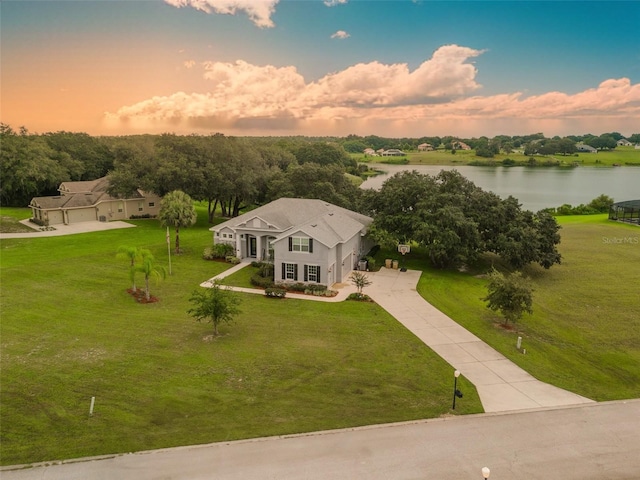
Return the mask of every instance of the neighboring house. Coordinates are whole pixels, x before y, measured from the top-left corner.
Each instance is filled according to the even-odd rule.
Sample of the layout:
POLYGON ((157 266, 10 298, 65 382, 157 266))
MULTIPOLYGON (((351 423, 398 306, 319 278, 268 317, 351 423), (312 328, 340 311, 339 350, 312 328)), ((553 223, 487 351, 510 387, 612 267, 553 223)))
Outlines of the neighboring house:
POLYGON ((372 219, 366 216, 318 199, 281 198, 270 203, 233 218, 211 228, 214 244, 226 243, 234 246, 238 258, 248 258, 274 262, 275 282, 292 282, 317 283, 330 286, 334 283, 345 281, 356 266, 361 257, 367 253, 372 244, 365 235, 372 219))
POLYGON ((592 153, 597 153, 597 149, 589 145, 583 144, 577 144, 576 147, 577 151, 581 152, 592 153))
POLYGON ((431 144, 427 143, 423 143, 419 145, 418 146, 418 151, 430 151, 434 150, 433 146, 431 144))
POLYGON ((621 139, 617 141, 617 146, 633 146, 633 144, 629 141, 626 139, 621 139))
POLYGON ((376 149, 376 153, 380 155, 382 155, 385 150, 386 149, 382 148, 377 150, 376 149))
POLYGON ((366 148, 363 153, 366 155, 376 156, 377 155, 374 149, 370 148, 366 148))
POLYGON ((406 153, 398 149, 390 149, 383 151, 380 156, 406 156, 406 153))
POLYGON ((457 150, 471 150, 471 147, 462 141, 457 140, 452 142, 452 149, 457 150))
POLYGON ((134 216, 156 216, 159 210, 161 198, 155 194, 151 194, 138 190, 128 198, 121 199, 110 196, 107 192, 109 181, 106 176, 96 180, 88 181, 63 182, 58 189, 61 195, 44 197, 34 197, 29 205, 32 210, 34 221, 43 225, 69 224, 87 221, 105 221, 129 219, 134 216))

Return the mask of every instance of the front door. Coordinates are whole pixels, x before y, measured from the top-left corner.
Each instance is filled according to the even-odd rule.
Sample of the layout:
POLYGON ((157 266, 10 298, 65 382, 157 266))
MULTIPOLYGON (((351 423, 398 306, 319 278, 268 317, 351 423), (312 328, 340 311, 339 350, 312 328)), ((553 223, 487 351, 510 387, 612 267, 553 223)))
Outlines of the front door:
POLYGON ((255 236, 249 236, 249 257, 254 258, 258 257, 257 256, 257 240, 255 236))

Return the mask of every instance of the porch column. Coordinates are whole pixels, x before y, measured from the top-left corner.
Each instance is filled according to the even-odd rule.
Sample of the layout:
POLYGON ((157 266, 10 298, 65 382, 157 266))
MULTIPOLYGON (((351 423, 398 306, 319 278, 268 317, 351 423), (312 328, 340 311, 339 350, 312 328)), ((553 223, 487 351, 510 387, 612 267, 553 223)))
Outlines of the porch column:
POLYGON ((262 236, 256 236, 256 259, 257 261, 261 261, 263 260, 262 249, 262 236))

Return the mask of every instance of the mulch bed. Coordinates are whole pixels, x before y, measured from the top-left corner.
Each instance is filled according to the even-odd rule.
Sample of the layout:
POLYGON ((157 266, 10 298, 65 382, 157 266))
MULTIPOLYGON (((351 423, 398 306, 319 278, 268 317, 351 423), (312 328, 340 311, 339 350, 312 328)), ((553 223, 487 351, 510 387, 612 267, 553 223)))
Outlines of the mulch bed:
POLYGON ((156 297, 151 294, 149 299, 146 298, 145 291, 142 289, 138 289, 134 290, 130 288, 126 291, 139 303, 147 304, 150 303, 155 303, 160 300, 156 297))

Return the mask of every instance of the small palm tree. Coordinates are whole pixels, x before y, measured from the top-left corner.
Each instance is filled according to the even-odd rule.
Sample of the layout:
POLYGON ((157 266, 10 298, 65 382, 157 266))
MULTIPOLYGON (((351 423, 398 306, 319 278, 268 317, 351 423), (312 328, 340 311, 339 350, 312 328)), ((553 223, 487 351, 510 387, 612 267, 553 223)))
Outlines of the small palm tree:
POLYGON ((116 255, 116 258, 129 260, 130 264, 130 280, 132 283, 132 290, 135 294, 136 290, 135 278, 136 268, 136 262, 140 260, 140 251, 138 247, 124 246, 120 246, 116 255))
POLYGON ((145 297, 147 301, 150 299, 150 294, 149 281, 151 276, 157 279, 166 278, 166 269, 162 266, 156 265, 154 257, 148 249, 140 249, 140 260, 139 265, 136 266, 136 271, 142 272, 144 274, 145 282, 145 297))

